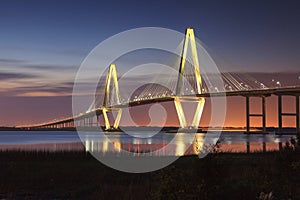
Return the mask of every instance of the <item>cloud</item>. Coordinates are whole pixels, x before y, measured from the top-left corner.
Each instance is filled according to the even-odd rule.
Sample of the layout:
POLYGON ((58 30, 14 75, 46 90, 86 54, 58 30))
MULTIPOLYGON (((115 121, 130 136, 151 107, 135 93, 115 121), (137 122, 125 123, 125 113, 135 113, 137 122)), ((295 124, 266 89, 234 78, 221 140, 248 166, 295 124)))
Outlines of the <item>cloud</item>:
POLYGON ((48 92, 40 91, 42 92, 35 91, 33 92, 27 92, 15 95, 15 96, 22 97, 49 97, 64 96, 70 96, 70 93, 62 93, 52 92, 48 92))
POLYGON ((21 68, 25 69, 24 68, 33 70, 51 70, 55 71, 60 70, 76 70, 80 67, 79 66, 65 65, 57 65, 39 64, 32 64, 24 60, 16 59, 4 58, 0 58, 0 64, 10 65, 14 65, 16 67, 21 68))
POLYGON ((6 63, 10 64, 15 63, 21 63, 26 62, 24 60, 12 59, 0 58, 0 63, 6 63))
POLYGON ((73 71, 77 70, 79 66, 71 66, 55 65, 47 65, 43 64, 39 65, 35 64, 30 64, 32 65, 24 65, 20 67, 24 68, 38 70, 43 70, 54 71, 65 70, 69 70, 73 71))
POLYGON ((9 92, 11 93, 15 96, 69 96, 72 94, 73 84, 69 83, 71 82, 66 82, 66 83, 46 84, 47 85, 33 86, 29 86, 19 87, 9 92))
POLYGON ((24 73, 9 73, 3 72, 1 73, 0 71, 0 80, 5 80, 20 79, 34 78, 38 77, 38 76, 30 74, 24 73))

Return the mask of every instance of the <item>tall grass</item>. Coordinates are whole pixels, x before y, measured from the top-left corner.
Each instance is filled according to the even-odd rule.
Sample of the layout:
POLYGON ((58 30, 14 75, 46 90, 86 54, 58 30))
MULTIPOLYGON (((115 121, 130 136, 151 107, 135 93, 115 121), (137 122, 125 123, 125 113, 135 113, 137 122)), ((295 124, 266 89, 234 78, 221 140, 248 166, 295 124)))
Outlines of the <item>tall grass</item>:
POLYGON ((107 167, 96 160, 88 153, 83 151, 63 152, 8 151, 0 152, 0 199, 117 199, 264 199, 268 197, 276 199, 300 199, 300 155, 298 146, 292 141, 280 152, 270 152, 266 153, 258 152, 249 154, 243 153, 224 153, 215 148, 215 152, 200 160, 197 156, 187 156, 179 159, 171 165, 163 169, 154 172, 143 174, 130 174, 117 171, 107 167))

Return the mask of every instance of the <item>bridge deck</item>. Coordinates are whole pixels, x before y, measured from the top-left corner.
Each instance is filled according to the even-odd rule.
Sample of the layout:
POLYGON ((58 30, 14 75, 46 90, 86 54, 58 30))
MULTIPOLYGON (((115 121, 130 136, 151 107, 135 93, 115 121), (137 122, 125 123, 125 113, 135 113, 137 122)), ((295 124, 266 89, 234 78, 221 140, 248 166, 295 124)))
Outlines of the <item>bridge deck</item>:
MULTIPOLYGON (((243 96, 247 97, 252 96, 258 96, 258 97, 262 96, 281 95, 285 95, 300 96, 300 87, 288 87, 284 88, 279 88, 261 89, 255 90, 233 91, 220 92, 212 93, 208 93, 198 94, 193 97, 198 97, 198 98, 202 97, 207 98, 213 97, 236 96, 243 96)), ((31 126, 21 126, 18 128, 33 128, 47 126, 55 125, 72 122, 96 115, 101 115, 102 113, 102 108, 98 108, 94 110, 83 114, 81 114, 75 117, 69 117, 64 119, 38 124, 31 126)), ((163 97, 152 99, 148 99, 126 103, 125 103, 118 105, 111 106, 110 108, 122 108, 131 107, 149 104, 156 103, 172 101, 174 101, 175 96, 172 96, 168 97, 163 97)), ((183 96, 182 98, 191 98, 194 96, 183 96)))

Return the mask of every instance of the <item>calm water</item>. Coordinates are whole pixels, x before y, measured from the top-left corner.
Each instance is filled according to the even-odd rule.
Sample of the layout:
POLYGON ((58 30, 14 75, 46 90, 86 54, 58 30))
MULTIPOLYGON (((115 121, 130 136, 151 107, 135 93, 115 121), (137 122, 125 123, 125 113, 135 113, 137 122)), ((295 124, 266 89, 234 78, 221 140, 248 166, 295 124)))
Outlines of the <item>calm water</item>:
MULTIPOLYGON (((184 134, 180 134, 174 139, 174 134, 161 132, 162 133, 152 138, 145 138, 139 139, 124 134, 116 133, 112 133, 106 137, 98 133, 87 132, 82 137, 82 143, 76 132, 58 131, 9 131, 0 132, 0 150, 17 150, 40 151, 99 151, 104 153, 111 152, 121 152, 122 150, 137 153, 152 152, 163 147, 168 144, 170 144, 168 152, 160 152, 160 155, 179 155, 198 154, 203 148, 205 134, 201 133, 194 135, 191 145, 191 137, 184 134)), ((221 134, 219 151, 228 152, 248 152, 280 150, 282 144, 284 146, 286 141, 288 141, 294 136, 278 136, 273 134, 265 135, 248 135, 238 132, 227 132, 221 134)))

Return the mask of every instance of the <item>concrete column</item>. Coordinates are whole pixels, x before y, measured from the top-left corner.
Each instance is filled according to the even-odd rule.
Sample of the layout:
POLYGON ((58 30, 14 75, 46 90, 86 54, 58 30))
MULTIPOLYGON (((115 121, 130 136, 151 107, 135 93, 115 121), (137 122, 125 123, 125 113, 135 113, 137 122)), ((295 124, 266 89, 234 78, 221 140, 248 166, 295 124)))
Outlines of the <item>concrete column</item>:
POLYGON ((296 129, 297 135, 300 135, 300 116, 299 111, 300 113, 299 106, 299 96, 296 96, 296 129))
POLYGON ((88 126, 92 127, 93 125, 93 117, 88 118, 90 119, 90 125, 88 126))
POLYGON ((281 134, 282 132, 282 96, 280 95, 278 95, 278 133, 281 134))
POLYGON ((249 102, 250 98, 249 96, 246 96, 246 132, 249 133, 250 133, 250 106, 249 102))
POLYGON ((266 98, 264 95, 262 98, 262 127, 264 134, 266 131, 266 98))
POLYGON ((96 115, 96 117, 97 123, 96 121, 97 127, 101 126, 99 124, 99 115, 96 115))

